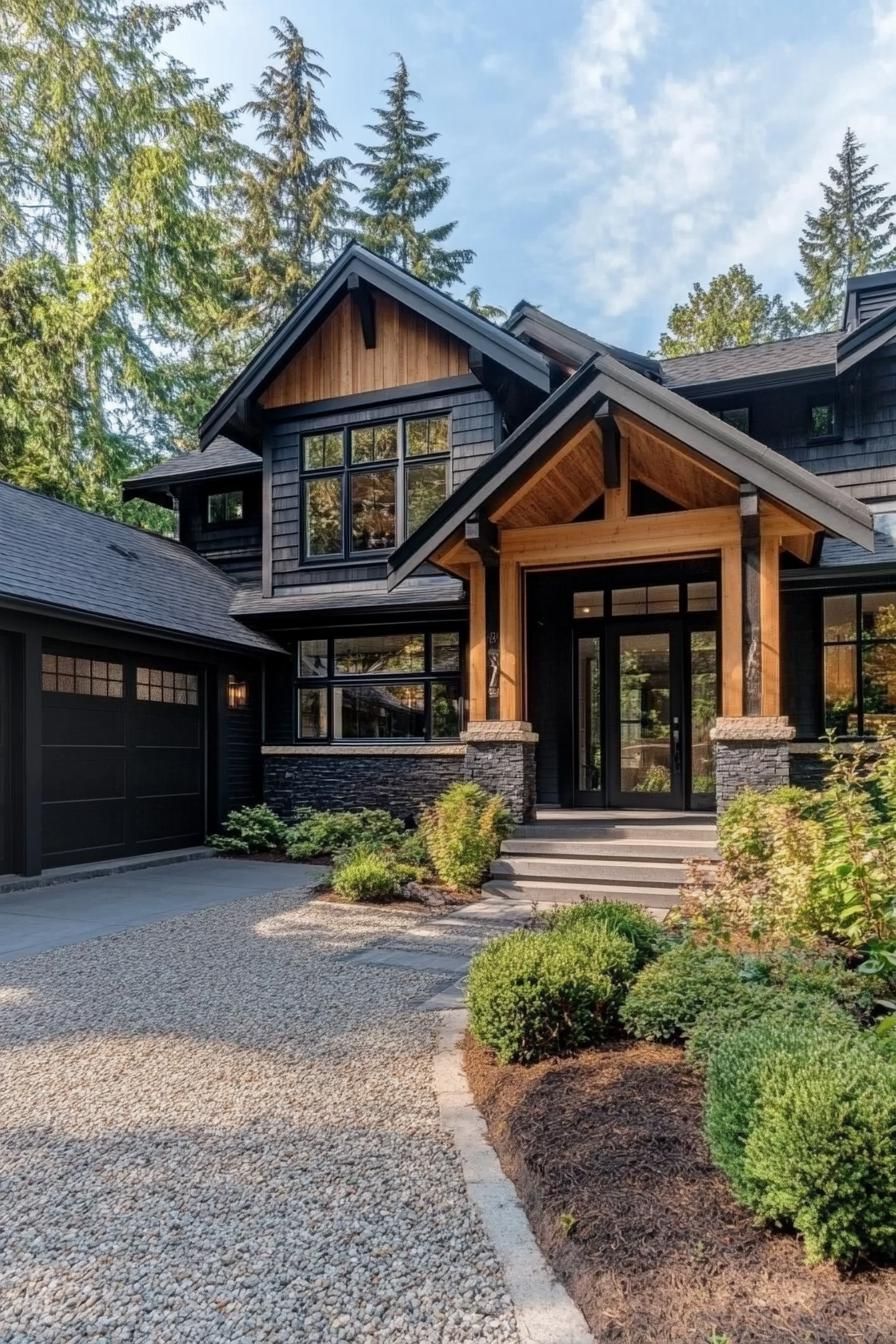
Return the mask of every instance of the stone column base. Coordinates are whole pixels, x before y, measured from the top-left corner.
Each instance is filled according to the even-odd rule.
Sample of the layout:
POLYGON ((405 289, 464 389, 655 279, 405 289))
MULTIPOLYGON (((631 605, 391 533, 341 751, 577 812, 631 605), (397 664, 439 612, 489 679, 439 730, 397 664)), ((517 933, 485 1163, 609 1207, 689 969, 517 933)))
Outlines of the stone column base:
POLYGON ((528 722, 488 720, 470 723, 460 739, 465 743, 464 777, 503 797, 515 822, 520 823, 533 819, 535 807, 535 746, 539 738, 528 722))
POLYGON ((765 792, 789 783, 790 777, 789 743, 796 734, 785 716, 719 717, 709 736, 714 744, 717 810, 720 815, 736 795, 747 789, 765 792))

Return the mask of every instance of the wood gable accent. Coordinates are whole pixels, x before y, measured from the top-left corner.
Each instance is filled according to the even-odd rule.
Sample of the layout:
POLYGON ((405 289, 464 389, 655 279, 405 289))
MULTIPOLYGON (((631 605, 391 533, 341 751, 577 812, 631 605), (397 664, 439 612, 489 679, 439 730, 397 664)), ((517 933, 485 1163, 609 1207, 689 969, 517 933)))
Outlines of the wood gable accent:
POLYGON ((554 522, 572 522, 602 494, 604 489, 600 431, 592 421, 575 433, 489 516, 503 527, 525 527, 554 522))
POLYGON ((467 348, 462 342, 424 318, 418 316, 386 294, 377 291, 371 296, 375 309, 376 345, 367 348, 361 321, 351 295, 346 295, 261 394, 260 402, 267 410, 470 374, 467 348))

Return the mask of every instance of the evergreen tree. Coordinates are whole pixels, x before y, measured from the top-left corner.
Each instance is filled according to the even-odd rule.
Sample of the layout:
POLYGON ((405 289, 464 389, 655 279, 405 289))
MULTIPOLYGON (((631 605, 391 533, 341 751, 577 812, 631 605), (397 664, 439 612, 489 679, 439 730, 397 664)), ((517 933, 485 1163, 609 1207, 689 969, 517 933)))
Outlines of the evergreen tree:
POLYGON ((450 185, 446 161, 429 153, 439 134, 427 131, 424 122, 413 115, 412 104, 421 97, 411 86, 404 58, 398 53, 396 70, 384 91, 387 107, 375 109, 376 121, 366 127, 376 138, 375 143, 356 146, 366 158, 355 166, 366 181, 355 218, 359 239, 368 248, 394 261, 419 278, 442 290, 458 282, 475 255, 470 249, 453 249, 442 246, 454 231, 456 221, 425 229, 423 222, 445 197, 450 185))
POLYGON ((506 311, 498 306, 483 303, 481 286, 472 286, 463 301, 472 312, 493 322, 500 323, 507 317, 506 311))
POLYGON ((806 299, 799 311, 801 321, 807 328, 821 330, 835 328, 841 320, 847 280, 850 276, 891 268, 896 264, 896 195, 887 195, 887 184, 874 181, 877 165, 869 165, 863 146, 851 128, 847 128, 836 162, 829 170, 829 181, 821 184, 823 203, 817 214, 808 213, 799 243, 802 270, 796 275, 806 299))
POLYGON ((266 334, 305 296, 347 239, 347 158, 322 153, 339 136, 323 111, 318 94, 328 73, 317 61, 319 53, 308 46, 289 18, 272 29, 277 44, 273 62, 264 70, 253 99, 242 110, 256 118, 263 149, 251 152, 237 188, 236 218, 240 221, 233 242, 237 287, 234 317, 257 341, 266 334))
POLYGON ((0 389, 1 432, 9 431, 2 469, 12 478, 97 508, 117 509, 119 479, 160 453, 188 445, 195 429, 195 406, 211 400, 223 372, 211 362, 212 341, 220 322, 222 233, 215 193, 233 169, 234 145, 225 89, 208 90, 189 68, 164 54, 163 41, 181 22, 204 18, 211 0, 169 5, 125 0, 5 0, 0 16, 0 336, 10 357, 0 389))
POLYGON ((762 286, 742 265, 737 264, 712 279, 707 288, 695 282, 686 302, 674 305, 667 321, 667 330, 660 335, 659 354, 665 358, 785 338, 794 333, 794 317, 779 295, 770 296, 764 293, 762 286))

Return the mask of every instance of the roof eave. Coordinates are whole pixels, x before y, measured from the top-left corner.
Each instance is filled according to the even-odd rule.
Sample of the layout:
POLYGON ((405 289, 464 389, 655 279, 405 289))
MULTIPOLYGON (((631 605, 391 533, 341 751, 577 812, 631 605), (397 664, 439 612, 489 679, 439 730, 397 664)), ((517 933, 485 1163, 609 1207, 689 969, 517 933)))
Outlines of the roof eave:
POLYGON ((237 465, 203 468, 199 466, 193 471, 154 476, 137 476, 125 479, 122 483, 122 497, 125 501, 135 498, 149 499, 152 492, 163 496, 170 493, 170 487, 198 482, 211 481, 247 475, 260 475, 263 464, 259 461, 237 465))

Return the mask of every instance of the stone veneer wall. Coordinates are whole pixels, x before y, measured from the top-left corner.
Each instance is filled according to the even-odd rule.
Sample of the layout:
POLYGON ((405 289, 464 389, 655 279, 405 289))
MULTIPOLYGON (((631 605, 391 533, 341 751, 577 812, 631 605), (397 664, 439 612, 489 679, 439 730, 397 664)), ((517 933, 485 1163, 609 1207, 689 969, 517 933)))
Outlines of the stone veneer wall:
POLYGON ((745 717, 719 718, 711 732, 715 756, 717 810, 721 814, 736 795, 748 788, 764 792, 790 783, 790 742, 795 732, 785 717, 745 717))
POLYGON ((453 747, 435 752, 414 753, 405 748, 392 751, 382 749, 370 754, 351 752, 292 752, 288 749, 264 753, 264 799, 281 817, 288 818, 297 806, 331 809, 383 808, 404 819, 416 817, 422 807, 430 803, 451 784, 464 778, 464 748, 453 747))
POLYGON ((515 822, 522 823, 534 816, 536 794, 535 749, 538 739, 528 723, 495 720, 470 723, 462 738, 466 745, 464 772, 465 778, 504 798, 515 822))

